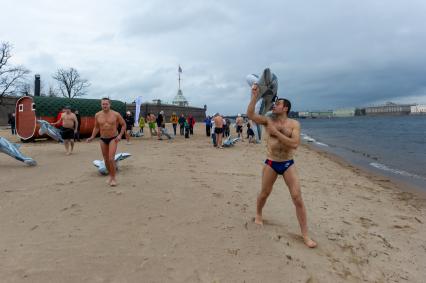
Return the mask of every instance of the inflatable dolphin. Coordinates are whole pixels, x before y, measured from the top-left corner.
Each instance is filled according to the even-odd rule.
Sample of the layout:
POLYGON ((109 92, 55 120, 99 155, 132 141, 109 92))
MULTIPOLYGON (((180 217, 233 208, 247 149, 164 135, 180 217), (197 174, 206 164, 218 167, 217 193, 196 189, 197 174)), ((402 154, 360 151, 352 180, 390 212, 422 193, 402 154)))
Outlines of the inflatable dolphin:
POLYGON ((240 138, 239 137, 235 138, 233 138, 230 136, 226 138, 223 142, 223 147, 229 147, 233 146, 236 142, 240 140, 240 138))
MULTIPOLYGON (((108 173, 104 160, 94 160, 93 163, 98 169, 99 173, 103 175, 107 175, 108 173)), ((114 158, 116 167, 118 170, 118 162, 123 160, 126 159, 132 155, 129 153, 117 153, 114 158)))
POLYGON ((31 166, 35 166, 36 165, 36 161, 29 157, 24 156, 19 150, 20 146, 19 144, 15 144, 10 142, 6 139, 2 137, 0 137, 0 152, 2 152, 18 160, 23 162, 27 165, 31 166))
MULTIPOLYGON (((275 74, 273 74, 269 68, 265 68, 260 77, 255 74, 251 74, 247 76, 247 82, 251 87, 253 84, 257 84, 259 88, 259 94, 256 101, 257 102, 261 100, 260 108, 258 114, 264 115, 271 109, 274 102, 277 96, 278 84, 278 80, 275 74)), ((260 125, 256 124, 257 132, 257 140, 260 141, 261 137, 261 130, 260 125)))
POLYGON ((167 129, 166 128, 162 128, 161 135, 165 135, 168 139, 172 139, 172 136, 169 134, 167 129))
POLYGON ((62 138, 59 130, 51 125, 50 123, 44 120, 37 120, 37 123, 40 124, 39 135, 43 135, 46 134, 53 139, 58 142, 63 143, 64 141, 62 138))

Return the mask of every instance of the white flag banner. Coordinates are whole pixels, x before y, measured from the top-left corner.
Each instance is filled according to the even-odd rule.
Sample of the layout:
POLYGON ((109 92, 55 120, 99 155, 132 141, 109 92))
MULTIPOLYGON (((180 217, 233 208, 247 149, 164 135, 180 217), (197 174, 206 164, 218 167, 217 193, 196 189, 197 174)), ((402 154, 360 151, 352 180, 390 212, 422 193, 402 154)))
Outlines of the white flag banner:
POLYGON ((142 97, 140 96, 138 96, 135 101, 136 105, 135 122, 134 122, 137 127, 139 126, 139 122, 140 110, 142 103, 142 97))

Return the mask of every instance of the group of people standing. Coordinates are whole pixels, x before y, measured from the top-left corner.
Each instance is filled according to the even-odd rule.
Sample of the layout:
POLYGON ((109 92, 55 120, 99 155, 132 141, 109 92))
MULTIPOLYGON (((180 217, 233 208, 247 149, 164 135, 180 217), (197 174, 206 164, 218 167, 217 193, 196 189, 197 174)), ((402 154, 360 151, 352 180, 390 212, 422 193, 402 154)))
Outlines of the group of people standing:
MULTIPOLYGON (((140 117, 138 122, 139 130, 139 134, 144 135, 144 129, 147 123, 151 139, 156 136, 158 140, 162 140, 162 137, 165 133, 168 134, 166 127, 166 122, 167 120, 164 111, 160 111, 156 116, 154 113, 147 113, 145 117, 143 116, 140 117)), ((180 135, 188 139, 190 135, 193 135, 194 130, 194 126, 196 122, 194 117, 190 114, 186 117, 182 113, 179 118, 174 111, 168 120, 172 124, 174 137, 177 135, 177 130, 178 124, 180 129, 180 135)), ((124 118, 126 125, 126 139, 132 135, 132 131, 134 122, 134 116, 129 110, 124 118)))
MULTIPOLYGON (((229 118, 225 118, 221 115, 219 113, 215 113, 212 118, 209 116, 204 120, 206 128, 206 136, 210 137, 212 138, 214 147, 222 148, 223 137, 230 137, 231 120, 229 118)), ((244 140, 244 133, 243 135, 244 124, 247 128, 246 137, 249 141, 249 143, 255 143, 255 135, 250 123, 245 121, 241 114, 238 114, 235 122, 236 134, 243 142, 244 140)))

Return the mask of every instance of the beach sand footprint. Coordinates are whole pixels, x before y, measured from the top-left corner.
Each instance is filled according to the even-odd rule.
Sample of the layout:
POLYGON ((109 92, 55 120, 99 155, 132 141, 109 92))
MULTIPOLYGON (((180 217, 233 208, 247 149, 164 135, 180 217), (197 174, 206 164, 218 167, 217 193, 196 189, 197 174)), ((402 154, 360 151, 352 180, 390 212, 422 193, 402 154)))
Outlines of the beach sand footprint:
POLYGON ((370 219, 365 217, 359 217, 359 220, 362 226, 363 227, 367 229, 368 229, 372 227, 377 227, 378 225, 378 224, 374 222, 370 219))

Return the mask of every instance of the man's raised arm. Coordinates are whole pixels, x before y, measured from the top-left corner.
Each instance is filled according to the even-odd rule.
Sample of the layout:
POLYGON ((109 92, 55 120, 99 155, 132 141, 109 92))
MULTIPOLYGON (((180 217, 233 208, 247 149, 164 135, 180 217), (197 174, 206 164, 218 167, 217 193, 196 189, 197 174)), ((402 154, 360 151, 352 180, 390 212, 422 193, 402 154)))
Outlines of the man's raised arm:
POLYGON ((267 123, 267 118, 261 115, 256 114, 255 111, 255 107, 257 98, 259 94, 259 89, 258 85, 254 84, 253 84, 251 92, 251 99, 247 109, 247 114, 248 118, 258 124, 266 125, 267 123))

